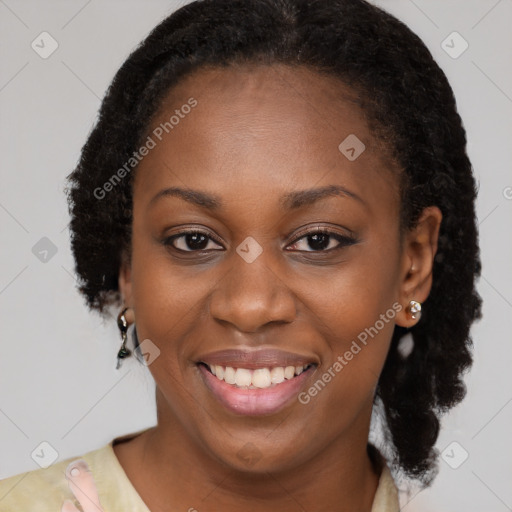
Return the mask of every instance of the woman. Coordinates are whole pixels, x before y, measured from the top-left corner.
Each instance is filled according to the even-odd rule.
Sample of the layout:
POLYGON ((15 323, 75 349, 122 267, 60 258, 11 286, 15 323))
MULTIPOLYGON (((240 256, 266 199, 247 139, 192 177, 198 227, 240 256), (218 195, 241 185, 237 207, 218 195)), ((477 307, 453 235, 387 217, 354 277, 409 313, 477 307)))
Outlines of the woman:
POLYGON ((121 337, 118 366, 134 351, 156 379, 157 426, 116 440, 99 450, 14 478, 0 484, 5 509, 58 510, 208 511, 319 510, 398 511, 397 488, 390 471, 429 484, 435 475, 439 415, 463 399, 462 373, 471 364, 469 328, 481 312, 474 282, 480 271, 474 205, 476 193, 463 129, 450 86, 423 43, 395 18, 362 0, 214 0, 189 3, 158 25, 119 70, 101 106, 100 117, 69 180, 72 246, 87 306, 103 313, 116 306, 121 337), (379 450, 369 441, 372 412, 380 413, 385 434, 379 450))

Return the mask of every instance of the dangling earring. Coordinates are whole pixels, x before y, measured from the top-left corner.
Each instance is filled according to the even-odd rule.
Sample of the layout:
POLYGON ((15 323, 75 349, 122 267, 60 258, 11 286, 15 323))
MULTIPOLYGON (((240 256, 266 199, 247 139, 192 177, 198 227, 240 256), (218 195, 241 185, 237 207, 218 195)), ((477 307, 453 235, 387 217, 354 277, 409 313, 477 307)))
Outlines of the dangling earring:
POLYGON ((120 349, 117 355, 117 362, 116 369, 119 369, 121 366, 123 358, 129 357, 132 353, 126 346, 127 338, 127 333, 129 325, 126 317, 126 313, 129 308, 124 308, 119 314, 117 320, 117 324, 121 334, 122 340, 122 344, 120 349))
POLYGON ((422 306, 420 302, 413 300, 412 299, 406 309, 407 313, 409 314, 412 319, 417 319, 419 320, 421 316, 422 306))

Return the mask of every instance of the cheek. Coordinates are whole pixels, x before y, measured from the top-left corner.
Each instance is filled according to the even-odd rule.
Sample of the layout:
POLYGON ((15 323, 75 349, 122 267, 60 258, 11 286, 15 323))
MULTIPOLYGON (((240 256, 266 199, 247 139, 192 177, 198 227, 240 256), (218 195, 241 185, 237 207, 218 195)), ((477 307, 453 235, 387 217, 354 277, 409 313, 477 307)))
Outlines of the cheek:
POLYGON ((353 260, 345 267, 341 267, 331 273, 328 279, 311 279, 304 282, 307 293, 303 294, 304 310, 308 316, 307 322, 313 324, 327 344, 322 355, 323 366, 318 369, 316 379, 321 381, 316 387, 322 390, 323 382, 332 387, 334 393, 325 393, 321 401, 346 407, 350 404, 355 407, 364 402, 368 396, 373 394, 388 352, 397 314, 403 308, 397 300, 399 272, 398 249, 390 244, 385 251, 375 250, 361 251, 361 256, 353 260))
MULTIPOLYGON (((134 289, 134 301, 136 316, 137 331, 140 336, 151 339, 163 352, 172 347, 175 352, 180 350, 180 340, 187 337, 187 335, 192 329, 197 328, 197 324, 201 319, 205 309, 204 304, 205 291, 193 281, 186 281, 176 278, 175 274, 171 275, 160 267, 157 262, 153 262, 150 269, 143 270, 134 289)), ((137 279, 136 272, 133 279, 137 279)))
POLYGON ((202 317, 208 282, 204 279, 193 279, 193 267, 187 267, 172 265, 164 247, 159 245, 146 231, 134 225, 132 263, 132 288, 137 330, 140 341, 147 338, 157 345, 167 360, 166 364, 175 365, 176 355, 180 350, 180 340, 187 338, 187 334, 202 317), (174 359, 170 357, 170 347, 175 354, 174 359))
POLYGON ((327 339, 340 337, 345 340, 356 338, 361 332, 375 324, 382 315, 386 315, 384 326, 379 320, 378 330, 390 336, 396 313, 396 309, 401 307, 396 302, 399 296, 400 263, 398 245, 393 243, 385 244, 369 243, 362 247, 355 247, 353 251, 342 264, 318 271, 314 275, 297 272, 295 279, 301 282, 301 299, 312 316, 316 316, 320 326, 324 325, 327 339))
POLYGON ((347 428, 357 418, 371 407, 380 375, 388 353, 398 307, 389 302, 385 305, 378 295, 369 295, 360 290, 338 302, 326 316, 315 318, 317 330, 321 331, 326 344, 321 356, 322 363, 312 378, 310 385, 299 397, 300 403, 304 404, 315 424, 322 425, 328 438, 328 430, 333 436, 337 431, 347 428), (333 413, 337 419, 333 422, 333 413))

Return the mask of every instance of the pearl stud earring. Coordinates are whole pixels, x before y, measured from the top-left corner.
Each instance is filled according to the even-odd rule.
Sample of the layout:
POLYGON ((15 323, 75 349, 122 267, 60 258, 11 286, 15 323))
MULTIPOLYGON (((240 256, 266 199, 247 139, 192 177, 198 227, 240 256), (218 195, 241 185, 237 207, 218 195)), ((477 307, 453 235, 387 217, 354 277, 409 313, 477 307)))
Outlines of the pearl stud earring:
POLYGON ((420 302, 413 300, 411 300, 408 305, 406 310, 412 319, 418 319, 422 316, 421 315, 422 306, 420 302))

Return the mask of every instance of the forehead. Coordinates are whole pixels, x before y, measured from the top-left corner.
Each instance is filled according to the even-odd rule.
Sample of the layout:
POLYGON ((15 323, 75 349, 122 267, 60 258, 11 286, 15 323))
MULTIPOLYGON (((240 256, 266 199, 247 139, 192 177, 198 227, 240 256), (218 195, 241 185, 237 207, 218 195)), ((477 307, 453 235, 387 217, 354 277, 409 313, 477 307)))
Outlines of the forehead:
POLYGON ((136 175, 135 193, 146 200, 160 188, 172 185, 223 191, 223 195, 236 192, 237 196, 251 189, 253 197, 258 190, 263 193, 270 187, 283 192, 315 185, 320 186, 334 183, 351 186, 356 193, 381 194, 383 184, 396 194, 398 180, 382 145, 371 134, 356 93, 335 77, 321 74, 307 68, 282 65, 246 65, 221 68, 202 68, 189 75, 170 91, 164 99, 147 132, 156 145, 139 165, 136 175), (191 98, 195 104, 194 108, 183 107, 191 103, 191 98), (376 186, 368 187, 370 179, 376 186), (229 182, 230 190, 224 189, 229 182))
MULTIPOLYGON (((369 141, 370 135, 357 94, 338 79, 330 75, 321 74, 303 66, 245 64, 220 68, 216 67, 201 68, 185 78, 167 94, 151 124, 157 126, 169 118, 169 113, 178 108, 192 96, 197 99, 199 108, 195 110, 196 122, 193 127, 206 122, 204 127, 215 124, 220 136, 234 128, 244 128, 240 135, 258 137, 258 130, 265 128, 276 131, 284 129, 288 133, 300 127, 302 133, 311 138, 313 131, 325 138, 329 132, 336 140, 343 134, 343 130, 350 129, 369 141)), ((282 138, 274 132, 274 139, 282 138)))
POLYGON ((181 96, 186 96, 193 89, 206 100, 228 100, 227 107, 231 104, 239 107, 240 99, 249 107, 253 107, 261 102, 271 101, 277 97, 283 106, 290 105, 302 109, 327 107, 335 103, 342 109, 347 102, 355 106, 359 104, 358 94, 337 77, 305 66, 281 64, 269 64, 247 63, 245 64, 235 64, 223 67, 213 66, 204 66, 187 75, 169 91, 162 103, 163 109, 174 106, 175 101, 181 96))

